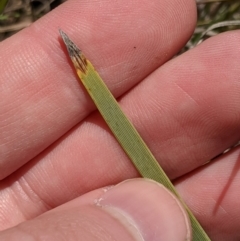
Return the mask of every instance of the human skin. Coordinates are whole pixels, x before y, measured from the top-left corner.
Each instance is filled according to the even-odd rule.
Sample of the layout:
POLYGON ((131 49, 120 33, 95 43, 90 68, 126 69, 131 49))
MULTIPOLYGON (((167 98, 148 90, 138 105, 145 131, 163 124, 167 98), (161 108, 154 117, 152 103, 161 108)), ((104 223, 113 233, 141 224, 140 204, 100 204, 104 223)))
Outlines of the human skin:
MULTIPOLYGON (((78 81, 59 36, 58 29, 62 28, 81 49, 97 70, 149 147, 169 177, 173 180, 179 193, 212 239, 218 241, 229 240, 236 241, 240 239, 240 205, 239 196, 240 168, 239 147, 204 166, 201 166, 221 153, 240 139, 240 67, 240 31, 235 31, 224 33, 210 39, 193 49, 175 58, 171 59, 184 45, 190 37, 194 29, 196 21, 196 9, 195 2, 191 0, 115 1, 72 1, 67 2, 19 33, 0 43, 1 88, 0 99, 0 177, 1 181, 0 204, 0 227, 3 231, 0 235, 8 235, 12 241, 18 231, 31 224, 38 236, 44 225, 54 223, 54 215, 64 203, 66 217, 72 214, 73 206, 79 203, 79 213, 86 213, 90 202, 98 198, 104 187, 117 184, 124 180, 140 176, 112 135, 87 94, 78 81), (41 215, 43 221, 38 222, 36 217, 41 215), (76 198, 74 205, 70 201, 76 198), (30 224, 25 220, 32 220, 30 224)), ((137 197, 141 184, 135 181, 136 188, 132 195, 137 197)), ((152 192, 147 202, 151 207, 151 198, 152 192)), ((27 227, 23 233, 31 233, 27 227)), ((185 217, 183 212, 176 217, 185 217)), ((169 197, 169 192, 161 195, 169 197)), ((187 231, 188 224, 183 225, 187 231)))

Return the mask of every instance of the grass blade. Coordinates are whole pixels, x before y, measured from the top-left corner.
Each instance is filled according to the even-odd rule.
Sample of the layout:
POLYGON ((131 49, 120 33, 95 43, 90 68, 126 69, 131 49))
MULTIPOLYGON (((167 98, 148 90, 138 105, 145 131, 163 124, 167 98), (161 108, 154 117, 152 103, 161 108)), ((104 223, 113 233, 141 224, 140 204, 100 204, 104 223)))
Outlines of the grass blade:
POLYGON ((211 241, 194 216, 184 203, 176 191, 173 185, 158 163, 157 161, 134 127, 122 111, 116 100, 90 62, 86 58, 80 50, 61 29, 60 33, 67 48, 70 57, 73 63, 79 77, 92 99, 114 135, 139 172, 143 177, 151 179, 161 183, 174 193, 178 197, 185 207, 189 215, 191 221, 193 237, 192 241, 211 241))

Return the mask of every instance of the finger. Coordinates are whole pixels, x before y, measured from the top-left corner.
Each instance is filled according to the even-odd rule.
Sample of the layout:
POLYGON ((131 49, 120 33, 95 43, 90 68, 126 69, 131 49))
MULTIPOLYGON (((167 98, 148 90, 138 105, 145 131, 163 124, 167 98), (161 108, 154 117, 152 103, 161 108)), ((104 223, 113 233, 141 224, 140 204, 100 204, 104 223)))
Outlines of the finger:
POLYGON ((59 240, 59 236, 63 240, 100 240, 104 241, 117 240, 131 241, 138 240, 153 241, 158 240, 173 241, 190 240, 191 234, 188 217, 184 209, 174 195, 161 185, 149 180, 137 179, 124 182, 112 188, 103 190, 96 190, 42 215, 30 221, 25 222, 15 227, 2 232, 0 235, 0 240, 39 240, 44 238, 44 240, 59 240))
MULTIPOLYGON (((239 138, 239 92, 240 88, 238 80, 239 74, 239 55, 234 46, 238 44, 239 32, 233 32, 228 34, 224 34, 205 42, 194 50, 188 52, 187 57, 183 55, 167 64, 146 79, 136 88, 123 97, 120 102, 124 110, 133 122, 164 169, 170 177, 175 178, 185 174, 207 162, 239 138), (181 82, 184 86, 189 88, 188 92, 181 91, 178 86, 181 82), (217 69, 214 69, 212 63, 217 63, 217 69), (231 44, 227 45, 228 40, 232 39, 231 44), (195 97, 197 102, 192 101, 195 97), (197 84, 192 83, 193 79, 197 84)), ((51 148, 22 169, 15 175, 4 181, 1 194, 2 200, 6 200, 6 209, 2 210, 3 221, 18 211, 19 216, 15 216, 18 221, 25 217, 34 217, 46 210, 68 201, 81 194, 100 187, 120 182, 122 180, 138 175, 138 173, 108 130, 99 115, 94 114, 51 148), (26 192, 30 198, 26 200, 26 192)))
POLYGON ((219 158, 194 172, 178 180, 176 186, 187 204, 194 213, 203 226, 206 231, 210 236, 211 240, 223 241, 228 240, 236 241, 239 240, 240 234, 240 193, 239 189, 240 177, 240 146, 230 152, 219 157, 219 158))
POLYGON ((183 45, 189 37, 194 27, 196 14, 194 1, 187 0, 155 1, 148 2, 131 0, 116 2, 107 0, 103 1, 68 1, 64 4, 26 29, 0 44, 0 64, 4 70, 1 74, 1 81, 2 89, 0 107, 0 144, 1 148, 0 159, 0 179, 4 178, 43 150, 89 114, 95 108, 79 84, 59 41, 58 27, 62 27, 79 46, 93 63, 115 96, 119 96, 132 87, 159 66, 174 55, 183 45))

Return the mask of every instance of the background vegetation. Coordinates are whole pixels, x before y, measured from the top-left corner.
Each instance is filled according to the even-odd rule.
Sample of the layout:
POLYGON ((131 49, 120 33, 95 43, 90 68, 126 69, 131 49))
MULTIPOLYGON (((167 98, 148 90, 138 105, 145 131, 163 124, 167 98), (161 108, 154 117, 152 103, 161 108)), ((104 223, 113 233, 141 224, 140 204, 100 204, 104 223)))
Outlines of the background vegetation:
MULTIPOLYGON (((223 31, 232 30, 240 27, 240 0, 195 0, 198 8, 198 22, 196 27, 195 32, 191 39, 187 44, 182 50, 181 53, 193 47, 204 39, 208 37, 213 36, 223 31)), ((67 0, 0 0, 0 41, 10 36, 23 28, 27 27, 29 25, 34 21, 41 17, 62 3, 67 0)))

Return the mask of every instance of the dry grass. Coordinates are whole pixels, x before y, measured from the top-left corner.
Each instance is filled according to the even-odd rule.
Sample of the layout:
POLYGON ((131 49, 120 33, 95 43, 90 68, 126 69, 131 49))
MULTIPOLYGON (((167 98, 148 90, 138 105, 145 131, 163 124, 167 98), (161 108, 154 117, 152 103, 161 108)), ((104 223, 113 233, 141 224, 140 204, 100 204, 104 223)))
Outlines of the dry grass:
MULTIPOLYGON (((191 39, 183 49, 182 49, 181 53, 193 47, 202 40, 211 36, 213 36, 221 32, 238 28, 240 28, 240 0, 196 0, 197 5, 198 9, 198 22, 194 33, 191 39)), ((50 11, 66 0, 9 0, 2 14, 0 14, 0 41, 10 36, 23 28, 28 26, 34 21, 50 11)))
POLYGON ((2 14, 0 14, 0 41, 12 35, 18 31, 28 26, 29 25, 34 21, 41 17, 66 0, 8 0, 8 2, 2 14))
POLYGON ((205 39, 225 31, 232 30, 240 28, 240 0, 196 0, 198 9, 198 20, 196 28, 194 33, 191 39, 187 44, 182 51, 183 52, 191 48, 192 48, 205 39))

